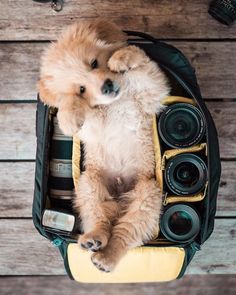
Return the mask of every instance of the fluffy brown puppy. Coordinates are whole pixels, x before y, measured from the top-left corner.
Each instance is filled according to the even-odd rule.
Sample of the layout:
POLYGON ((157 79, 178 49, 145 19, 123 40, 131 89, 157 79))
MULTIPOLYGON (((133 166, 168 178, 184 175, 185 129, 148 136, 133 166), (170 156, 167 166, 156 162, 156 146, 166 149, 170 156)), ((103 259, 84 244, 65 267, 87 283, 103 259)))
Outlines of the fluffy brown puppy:
POLYGON ((161 100, 169 93, 166 78, 155 62, 151 61, 142 50, 135 46, 127 46, 126 37, 121 30, 114 25, 103 21, 95 22, 79 22, 69 27, 58 40, 49 47, 42 58, 41 75, 38 85, 41 99, 46 103, 58 108, 58 118, 60 127, 65 134, 70 135, 78 134, 85 147, 85 164, 86 170, 82 174, 76 187, 77 196, 74 203, 75 208, 81 217, 84 234, 79 237, 79 243, 82 247, 94 252, 91 258, 96 267, 107 272, 112 270, 129 249, 141 245, 151 239, 158 226, 161 207, 161 193, 155 179, 154 170, 155 164, 152 131, 152 117, 162 109, 161 100))

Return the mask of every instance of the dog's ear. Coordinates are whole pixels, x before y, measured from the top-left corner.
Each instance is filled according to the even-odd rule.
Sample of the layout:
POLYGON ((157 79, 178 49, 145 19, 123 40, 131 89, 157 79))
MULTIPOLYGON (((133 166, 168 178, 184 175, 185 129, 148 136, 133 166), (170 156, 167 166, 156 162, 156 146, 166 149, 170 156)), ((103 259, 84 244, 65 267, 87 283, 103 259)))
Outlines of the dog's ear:
POLYGON ((42 78, 38 81, 37 86, 39 93, 40 99, 46 104, 50 106, 54 106, 57 107, 57 103, 56 94, 51 91, 48 84, 52 78, 53 77, 47 76, 43 78, 42 78))
POLYGON ((98 20, 91 24, 92 27, 95 31, 98 39, 102 41, 105 41, 106 44, 113 44, 119 46, 125 45, 127 40, 127 36, 118 26, 113 23, 101 20, 98 20))

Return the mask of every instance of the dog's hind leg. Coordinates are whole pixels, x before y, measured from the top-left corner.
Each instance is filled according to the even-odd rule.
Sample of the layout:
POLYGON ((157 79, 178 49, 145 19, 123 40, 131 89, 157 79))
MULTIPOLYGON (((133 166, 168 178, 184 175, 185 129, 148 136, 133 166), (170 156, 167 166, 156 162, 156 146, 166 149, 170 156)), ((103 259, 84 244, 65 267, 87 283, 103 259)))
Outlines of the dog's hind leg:
POLYGON ((129 206, 126 213, 118 220, 117 224, 113 227, 112 234, 107 246, 102 250, 92 255, 91 259, 95 266, 100 270, 108 272, 112 270, 129 249, 139 246, 151 239, 152 237, 158 230, 159 219, 161 207, 161 192, 156 183, 154 178, 150 179, 144 178, 139 180, 134 189, 127 194, 127 197, 131 198, 132 201, 129 206))
POLYGON ((74 205, 80 216, 82 220, 82 225, 84 234, 80 236, 78 242, 80 245, 82 247, 92 251, 96 251, 105 247, 106 246, 111 235, 112 222, 119 212, 118 203, 114 201, 108 192, 102 181, 99 171, 95 169, 87 169, 80 177, 77 189, 77 196, 75 200, 74 205))

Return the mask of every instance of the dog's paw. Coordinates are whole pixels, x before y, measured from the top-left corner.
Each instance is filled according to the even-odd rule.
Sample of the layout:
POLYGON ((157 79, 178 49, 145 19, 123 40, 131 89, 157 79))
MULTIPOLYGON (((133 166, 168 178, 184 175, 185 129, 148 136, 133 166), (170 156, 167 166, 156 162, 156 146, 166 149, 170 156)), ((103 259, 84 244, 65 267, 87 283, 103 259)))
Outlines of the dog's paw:
POLYGON ((145 54, 145 52, 136 46, 131 45, 120 49, 115 52, 111 57, 108 62, 108 67, 109 67, 111 71, 118 72, 125 72, 136 68, 148 62, 149 61, 149 57, 145 54))
POLYGON ((80 236, 78 242, 81 247, 81 248, 89 250, 95 252, 102 249, 106 246, 108 242, 108 238, 105 234, 101 233, 101 234, 95 232, 91 232, 80 236))
POLYGON ((113 253, 113 255, 105 255, 108 254, 102 251, 98 251, 100 252, 94 253, 92 254, 91 259, 92 263, 101 271, 106 272, 111 272, 114 268, 117 262, 116 261, 116 257, 115 259, 116 253, 113 253))

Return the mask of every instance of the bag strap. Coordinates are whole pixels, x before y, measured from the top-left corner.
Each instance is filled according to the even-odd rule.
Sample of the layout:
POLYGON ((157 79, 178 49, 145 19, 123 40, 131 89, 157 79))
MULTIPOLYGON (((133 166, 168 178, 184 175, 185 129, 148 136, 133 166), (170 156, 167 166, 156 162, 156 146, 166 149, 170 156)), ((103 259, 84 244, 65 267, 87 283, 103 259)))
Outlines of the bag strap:
POLYGON ((153 43, 158 43, 159 41, 150 35, 142 32, 134 31, 124 30, 123 32, 127 34, 129 36, 133 36, 140 37, 140 38, 148 40, 152 42, 153 43))

